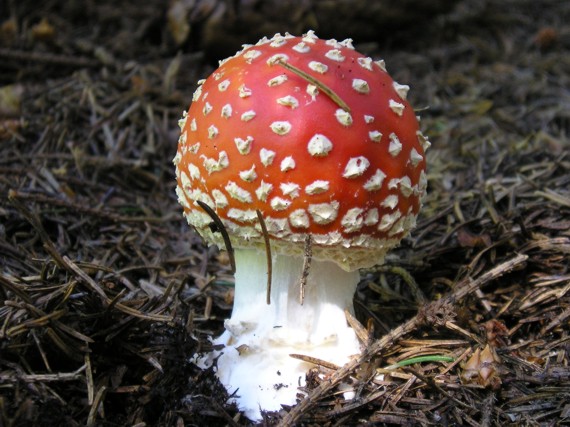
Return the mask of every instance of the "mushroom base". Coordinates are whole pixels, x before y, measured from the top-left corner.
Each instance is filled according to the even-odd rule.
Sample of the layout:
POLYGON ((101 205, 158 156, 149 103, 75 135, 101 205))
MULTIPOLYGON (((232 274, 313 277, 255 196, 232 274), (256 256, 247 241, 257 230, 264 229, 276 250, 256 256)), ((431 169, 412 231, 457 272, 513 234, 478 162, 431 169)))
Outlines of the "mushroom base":
POLYGON ((314 365, 292 358, 289 354, 300 354, 317 358, 340 366, 349 361, 350 357, 360 352, 359 343, 354 331, 347 324, 344 310, 353 311, 352 299, 359 280, 359 271, 347 272, 333 262, 312 260, 305 287, 304 302, 300 305, 300 281, 303 265, 303 257, 280 255, 273 256, 271 303, 266 302, 267 271, 265 254, 255 250, 237 249, 236 254, 235 296, 233 314, 225 323, 226 331, 213 343, 222 344, 226 347, 210 357, 217 358, 217 376, 231 394, 235 392, 235 401, 250 419, 260 420, 262 411, 279 411, 282 405, 295 405, 298 388, 304 386, 306 374, 314 365))

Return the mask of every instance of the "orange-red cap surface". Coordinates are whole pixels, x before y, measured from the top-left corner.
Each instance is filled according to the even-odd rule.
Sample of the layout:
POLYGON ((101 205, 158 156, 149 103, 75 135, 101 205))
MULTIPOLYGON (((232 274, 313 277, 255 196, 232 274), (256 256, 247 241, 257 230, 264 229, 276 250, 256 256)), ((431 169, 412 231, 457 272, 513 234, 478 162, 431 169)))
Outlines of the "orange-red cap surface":
POLYGON ((415 113, 406 100, 408 86, 398 84, 388 75, 382 61, 375 61, 355 51, 350 41, 320 40, 311 31, 302 37, 277 35, 246 47, 234 56, 222 62, 217 70, 199 85, 189 110, 180 121, 182 131, 175 160, 178 186, 177 193, 187 219, 206 240, 220 244, 222 235, 210 229, 211 218, 195 203, 200 200, 213 208, 228 229, 234 247, 264 246, 256 211, 260 210, 265 220, 274 250, 287 254, 302 253, 306 234, 312 235, 314 257, 333 260, 347 270, 380 263, 386 251, 397 244, 414 225, 426 187, 425 150, 430 142, 421 134, 415 113), (328 87, 347 105, 342 108, 326 91, 328 87), (308 78, 294 70, 300 70, 312 78, 308 78))

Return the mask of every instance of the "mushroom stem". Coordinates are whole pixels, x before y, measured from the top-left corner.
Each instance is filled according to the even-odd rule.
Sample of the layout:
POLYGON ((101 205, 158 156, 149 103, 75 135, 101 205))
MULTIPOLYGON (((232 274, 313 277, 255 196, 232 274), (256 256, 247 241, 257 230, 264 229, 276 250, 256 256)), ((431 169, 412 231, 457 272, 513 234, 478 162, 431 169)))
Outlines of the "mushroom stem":
POLYGON ((214 343, 224 345, 217 363, 219 378, 231 394, 237 390, 237 403, 250 419, 260 419, 260 410, 272 411, 281 409, 281 404, 291 405, 296 403, 297 387, 305 385, 305 374, 313 365, 288 356, 293 353, 306 355, 340 365, 349 361, 350 356, 359 353, 359 343, 353 330, 347 325, 344 309, 353 310, 352 300, 359 278, 359 271, 347 272, 332 262, 313 259, 306 284, 304 305, 300 304, 298 299, 300 282, 303 266, 303 258, 278 254, 273 256, 271 304, 266 305, 265 290, 267 279, 267 266, 264 254, 254 249, 235 249, 236 263, 234 310, 230 319, 225 322, 226 330, 214 343))

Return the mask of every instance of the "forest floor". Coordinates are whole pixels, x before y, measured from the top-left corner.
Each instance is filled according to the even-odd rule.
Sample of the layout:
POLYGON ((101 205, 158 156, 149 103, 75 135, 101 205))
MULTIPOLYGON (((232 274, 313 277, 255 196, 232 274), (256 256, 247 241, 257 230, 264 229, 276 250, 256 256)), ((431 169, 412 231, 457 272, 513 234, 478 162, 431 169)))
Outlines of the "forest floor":
MULTIPOLYGON (((199 369, 189 360, 223 329, 223 321, 231 312, 233 281, 226 253, 205 245, 186 223, 176 199, 173 158, 176 151, 179 116, 187 108, 198 79, 206 77, 227 51, 237 51, 236 40, 254 43, 260 34, 239 22, 260 18, 272 2, 172 1, 151 0, 142 5, 111 1, 8 1, 0 3, 0 426, 238 426, 251 424, 230 401, 212 371, 199 369)), ((570 423, 570 3, 565 1, 491 0, 448 2, 440 0, 425 19, 400 23, 396 8, 389 27, 379 11, 360 18, 346 14, 344 28, 355 27, 354 46, 373 58, 383 58, 394 80, 411 85, 409 100, 421 113, 423 130, 433 144, 428 153, 429 192, 416 229, 388 258, 385 265, 364 271, 355 298, 356 316, 375 330, 358 360, 334 372, 322 367, 294 407, 266 415, 263 425, 383 425, 556 426, 570 423), (357 397, 345 401, 335 388, 340 381, 353 383, 357 397)), ((341 39, 350 36, 325 19, 325 4, 347 4, 357 12, 361 0, 299 1, 298 13, 265 29, 298 32, 314 27, 318 35, 341 39)))

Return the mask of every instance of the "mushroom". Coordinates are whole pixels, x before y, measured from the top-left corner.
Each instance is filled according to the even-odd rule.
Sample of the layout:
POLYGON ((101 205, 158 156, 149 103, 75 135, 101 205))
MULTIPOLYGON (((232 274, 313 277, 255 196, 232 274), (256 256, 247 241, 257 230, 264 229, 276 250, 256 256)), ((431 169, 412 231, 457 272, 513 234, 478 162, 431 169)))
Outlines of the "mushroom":
POLYGON ((398 84, 388 75, 383 61, 376 61, 355 51, 350 41, 321 40, 311 31, 301 37, 279 34, 247 46, 223 62, 207 79, 200 81, 188 112, 180 119, 181 134, 174 162, 178 186, 176 191, 187 221, 208 242, 224 247, 222 232, 211 226, 212 218, 201 206, 207 205, 221 220, 236 251, 235 296, 232 317, 225 322, 225 332, 214 342, 224 348, 200 360, 217 360, 217 375, 250 419, 260 419, 260 410, 280 410, 282 404, 292 405, 311 365, 289 354, 302 354, 341 366, 361 350, 355 332, 347 324, 344 310, 353 311, 352 300, 359 278, 358 269, 382 263, 385 253, 399 243, 414 226, 426 190, 425 153, 430 141, 420 132, 417 117, 406 99, 409 86, 398 84), (267 265, 265 237, 269 239, 272 256, 270 304, 266 299, 267 265), (304 300, 299 299, 303 287, 304 300))

